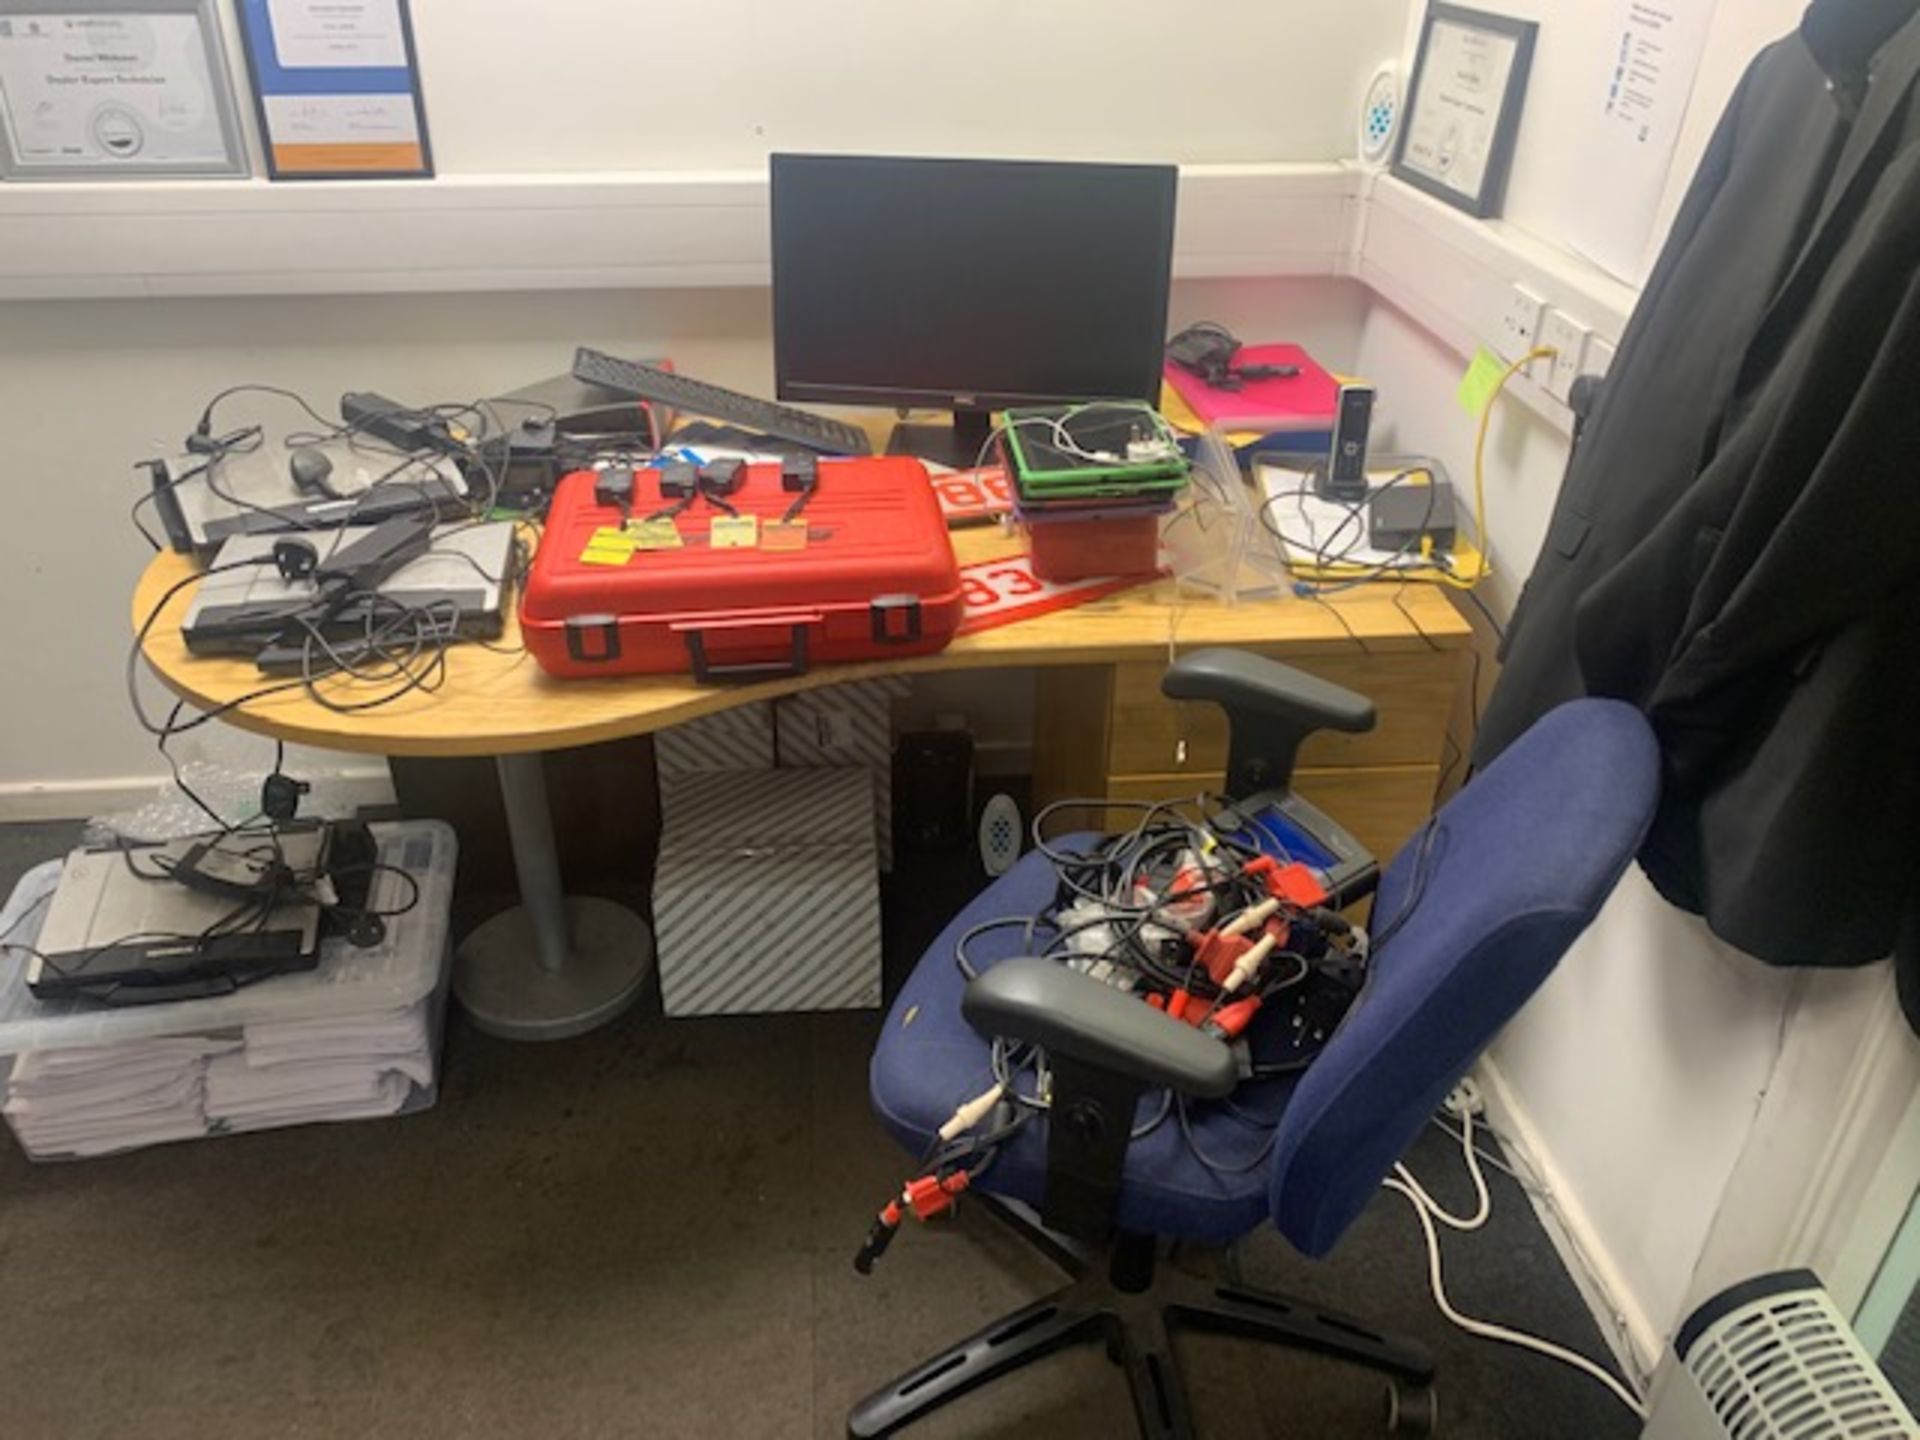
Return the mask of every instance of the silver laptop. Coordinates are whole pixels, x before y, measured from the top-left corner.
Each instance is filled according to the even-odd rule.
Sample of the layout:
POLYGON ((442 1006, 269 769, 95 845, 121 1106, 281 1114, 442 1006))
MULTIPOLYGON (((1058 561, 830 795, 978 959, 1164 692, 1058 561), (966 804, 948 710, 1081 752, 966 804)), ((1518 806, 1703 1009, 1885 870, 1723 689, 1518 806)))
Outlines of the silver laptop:
MULTIPOLYGON (((222 545, 206 578, 197 587, 181 629, 186 645, 197 655, 255 655, 291 627, 293 617, 311 608, 319 593, 313 579, 288 580, 271 563, 245 564, 239 562, 270 560, 275 544, 287 535, 239 535, 222 545)), ((509 521, 439 527, 427 552, 399 567, 378 586, 378 595, 395 604, 445 615, 451 622, 450 638, 496 638, 502 633, 507 585, 513 568, 515 525, 509 521)), ((351 526, 303 537, 317 549, 322 560, 372 531, 373 527, 351 526)), ((368 601, 345 605, 329 622, 328 632, 348 639, 365 626, 368 601)))
MULTIPOLYGON (((290 471, 293 449, 276 440, 265 441, 258 449, 221 456, 203 472, 170 487, 169 494, 191 548, 203 552, 236 535, 307 530, 337 524, 344 519, 370 523, 397 513, 444 510, 451 515, 466 503, 470 491, 457 465, 448 457, 425 455, 405 457, 344 438, 309 446, 326 456, 330 466, 326 484, 334 495, 317 495, 298 488, 290 471)), ((172 473, 186 475, 202 463, 202 457, 189 455, 168 463, 172 473)))
POLYGON ((195 837, 150 846, 76 850, 68 856, 28 964, 27 985, 41 999, 81 994, 126 1003, 223 993, 265 976, 314 967, 319 953, 321 907, 315 899, 299 898, 251 912, 245 899, 190 888, 166 876, 165 870, 196 854, 199 869, 225 877, 242 890, 256 881, 269 863, 282 864, 296 875, 317 874, 326 855, 325 828, 281 829, 276 842, 259 830, 195 837))

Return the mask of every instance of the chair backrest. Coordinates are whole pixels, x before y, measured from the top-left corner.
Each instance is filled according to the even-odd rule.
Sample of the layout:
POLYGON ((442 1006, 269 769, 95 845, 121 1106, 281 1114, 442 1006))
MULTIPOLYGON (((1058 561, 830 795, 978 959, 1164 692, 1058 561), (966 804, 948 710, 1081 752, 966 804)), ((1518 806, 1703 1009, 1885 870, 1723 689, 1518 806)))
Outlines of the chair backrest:
POLYGON ((1637 709, 1617 701, 1582 698, 1549 712, 1447 804, 1396 856, 1381 879, 1370 926, 1379 939, 1369 980, 1339 1029, 1301 1079, 1281 1118, 1270 1173, 1270 1202, 1276 1227, 1304 1254, 1323 1255, 1336 1243, 1458 1079, 1587 927, 1635 854, 1651 821, 1658 796, 1659 756, 1654 735, 1637 709))

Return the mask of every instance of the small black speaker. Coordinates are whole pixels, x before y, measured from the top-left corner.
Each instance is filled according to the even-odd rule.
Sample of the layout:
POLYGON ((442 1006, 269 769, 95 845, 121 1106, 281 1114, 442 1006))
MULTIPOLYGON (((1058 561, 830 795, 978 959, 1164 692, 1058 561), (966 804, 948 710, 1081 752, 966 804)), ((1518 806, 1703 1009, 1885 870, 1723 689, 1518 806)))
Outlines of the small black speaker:
POLYGON ((971 820, 973 741, 969 732, 944 730, 907 733, 900 738, 893 755, 893 792, 896 841, 907 849, 919 851, 949 850, 972 844, 974 838, 971 820))

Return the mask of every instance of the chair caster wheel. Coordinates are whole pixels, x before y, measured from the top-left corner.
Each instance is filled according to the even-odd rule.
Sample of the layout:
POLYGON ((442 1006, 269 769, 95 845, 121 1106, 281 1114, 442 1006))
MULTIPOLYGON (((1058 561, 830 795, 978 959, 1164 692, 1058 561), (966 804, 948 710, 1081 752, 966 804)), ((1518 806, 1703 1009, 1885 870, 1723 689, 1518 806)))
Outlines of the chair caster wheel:
POLYGON ((1387 1388, 1387 1430, 1389 1434, 1412 1435, 1431 1435, 1436 1432, 1438 1419, 1437 1397, 1432 1387, 1423 1385, 1406 1385, 1389 1381, 1387 1388))

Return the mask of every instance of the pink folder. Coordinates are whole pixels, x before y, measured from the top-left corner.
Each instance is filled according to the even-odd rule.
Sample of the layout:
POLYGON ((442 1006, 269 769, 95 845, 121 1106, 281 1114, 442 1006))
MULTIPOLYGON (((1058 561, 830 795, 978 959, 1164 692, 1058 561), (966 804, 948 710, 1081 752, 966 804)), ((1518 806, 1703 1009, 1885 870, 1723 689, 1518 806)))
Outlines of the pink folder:
POLYGON ((1245 345, 1234 357, 1235 367, 1262 364, 1293 365, 1299 368, 1298 376, 1247 381, 1238 393, 1212 388, 1195 374, 1170 362, 1164 366, 1165 378, 1201 420, 1230 430, 1291 431, 1326 431, 1333 428, 1339 384, 1299 346, 1288 344, 1245 345))

